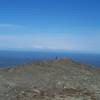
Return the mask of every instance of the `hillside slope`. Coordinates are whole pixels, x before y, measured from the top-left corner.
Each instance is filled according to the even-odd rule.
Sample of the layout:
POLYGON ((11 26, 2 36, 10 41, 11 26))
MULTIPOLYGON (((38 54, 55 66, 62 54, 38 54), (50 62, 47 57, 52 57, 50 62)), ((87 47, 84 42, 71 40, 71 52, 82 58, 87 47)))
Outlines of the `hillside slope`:
POLYGON ((0 100, 100 100, 100 70, 92 67, 88 65, 81 64, 70 59, 65 58, 63 59, 59 59, 43 61, 33 61, 32 63, 20 65, 14 66, 16 67, 1 69, 0 72, 0 100))

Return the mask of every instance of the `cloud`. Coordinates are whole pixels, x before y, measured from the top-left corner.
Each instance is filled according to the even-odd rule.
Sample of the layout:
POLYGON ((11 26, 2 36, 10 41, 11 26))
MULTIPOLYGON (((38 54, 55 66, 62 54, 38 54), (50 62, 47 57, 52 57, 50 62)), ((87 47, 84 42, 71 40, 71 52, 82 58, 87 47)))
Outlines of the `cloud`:
POLYGON ((34 45, 33 48, 40 49, 44 49, 45 47, 41 45, 34 45))
POLYGON ((0 23, 0 28, 12 28, 23 27, 20 25, 10 24, 4 23, 0 23))
POLYGON ((49 45, 44 45, 40 44, 42 45, 33 45, 33 47, 31 48, 36 49, 55 49, 52 47, 47 46, 49 45))
POLYGON ((100 36, 99 34, 94 36, 95 35, 91 36, 76 36, 68 35, 65 37, 60 37, 44 36, 40 37, 40 35, 36 36, 37 35, 34 35, 30 34, 32 35, 26 34, 27 35, 19 34, 6 34, 4 35, 0 35, 0 48, 15 48, 22 49, 22 48, 26 50, 28 49, 29 51, 29 49, 32 50, 34 49, 39 50, 37 49, 42 50, 68 50, 83 51, 96 52, 100 52, 100 46, 99 48, 100 39, 99 41, 100 36))

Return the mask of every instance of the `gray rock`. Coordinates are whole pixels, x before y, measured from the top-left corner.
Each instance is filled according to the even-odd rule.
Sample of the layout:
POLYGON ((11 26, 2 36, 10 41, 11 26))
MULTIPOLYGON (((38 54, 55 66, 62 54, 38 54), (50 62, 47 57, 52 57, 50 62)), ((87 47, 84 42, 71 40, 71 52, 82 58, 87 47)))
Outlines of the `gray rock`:
POLYGON ((60 59, 44 61, 35 61, 31 63, 27 64, 19 65, 12 68, 8 67, 10 68, 1 69, 0 72, 0 100, 100 100, 100 69, 94 68, 89 65, 87 65, 81 64, 72 60, 63 58, 65 59, 60 59))

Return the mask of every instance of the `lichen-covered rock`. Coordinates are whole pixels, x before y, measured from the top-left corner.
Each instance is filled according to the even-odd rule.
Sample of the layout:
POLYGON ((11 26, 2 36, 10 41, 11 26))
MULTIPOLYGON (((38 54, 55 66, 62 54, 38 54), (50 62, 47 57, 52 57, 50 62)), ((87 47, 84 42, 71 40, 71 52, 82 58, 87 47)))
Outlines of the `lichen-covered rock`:
POLYGON ((100 100, 100 69, 94 68, 93 68, 89 65, 87 65, 81 64, 70 59, 63 58, 65 59, 60 59, 44 61, 35 61, 29 64, 20 65, 16 66, 13 68, 9 68, 1 69, 0 72, 0 100, 100 100))

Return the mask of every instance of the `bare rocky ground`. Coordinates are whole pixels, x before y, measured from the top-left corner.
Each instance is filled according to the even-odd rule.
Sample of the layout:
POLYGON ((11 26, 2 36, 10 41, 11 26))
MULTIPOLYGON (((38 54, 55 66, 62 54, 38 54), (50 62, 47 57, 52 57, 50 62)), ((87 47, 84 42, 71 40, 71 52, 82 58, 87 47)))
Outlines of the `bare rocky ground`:
POLYGON ((35 61, 33 62, 28 64, 18 65, 14 67, 4 68, 6 69, 0 69, 0 100, 100 100, 100 69, 97 69, 93 66, 81 64, 70 59, 64 58, 63 59, 59 59, 43 61, 35 61))

